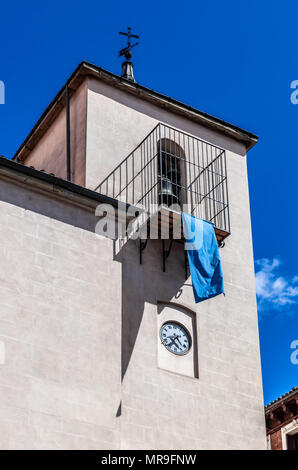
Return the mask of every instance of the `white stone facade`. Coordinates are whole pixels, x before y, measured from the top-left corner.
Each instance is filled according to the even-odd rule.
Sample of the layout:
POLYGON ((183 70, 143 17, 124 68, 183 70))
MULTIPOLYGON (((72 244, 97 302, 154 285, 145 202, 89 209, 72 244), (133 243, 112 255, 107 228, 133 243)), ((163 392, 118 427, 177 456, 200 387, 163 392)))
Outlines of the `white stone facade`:
POLYGON ((0 366, 0 449, 266 449, 266 443, 250 217, 245 148, 242 144, 168 112, 114 90, 92 79, 88 88, 86 159, 86 186, 93 188, 120 162, 160 120, 226 149, 231 223, 231 234, 221 252, 226 294, 195 306, 190 278, 184 281, 184 248, 174 245, 168 261, 166 273, 162 273, 160 241, 149 241, 143 256, 143 265, 139 263, 138 240, 120 244, 94 234, 96 220, 93 211, 43 187, 36 191, 28 181, 18 185, 12 177, 0 177, 0 248, 1 252, 0 283, 1 289, 0 340, 5 350, 5 360, 0 366), (183 366, 174 363, 178 358, 169 356, 169 363, 159 344, 160 315, 169 315, 172 308, 182 324, 184 314, 194 337, 192 361, 183 366))

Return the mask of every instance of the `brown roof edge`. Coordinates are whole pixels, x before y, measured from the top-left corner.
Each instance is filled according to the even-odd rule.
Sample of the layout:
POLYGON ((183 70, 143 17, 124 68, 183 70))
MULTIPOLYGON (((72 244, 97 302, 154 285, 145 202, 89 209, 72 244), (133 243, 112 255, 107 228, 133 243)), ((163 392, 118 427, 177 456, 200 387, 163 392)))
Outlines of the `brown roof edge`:
POLYGON ((131 82, 115 74, 90 63, 83 61, 77 67, 64 85, 46 109, 24 141, 15 154, 13 159, 19 158, 20 160, 24 161, 27 155, 41 138, 64 106, 65 104, 65 88, 68 84, 70 91, 70 96, 80 85, 86 76, 93 76, 123 89, 127 92, 137 95, 144 99, 151 101, 160 106, 165 106, 173 112, 184 115, 193 120, 224 133, 242 142, 246 145, 248 151, 258 142, 258 136, 225 121, 198 110, 192 107, 167 96, 145 87, 136 83, 131 82))
POLYGON ((127 213, 129 218, 130 214, 137 215, 142 212, 142 209, 125 202, 115 199, 87 188, 76 184, 43 171, 38 170, 33 167, 21 164, 0 155, 0 176, 7 175, 13 172, 15 182, 19 179, 15 176, 19 174, 22 178, 22 182, 29 184, 33 184, 33 180, 48 183, 53 188, 55 188, 56 194, 58 189, 62 191, 67 191, 79 197, 85 198, 98 204, 107 204, 113 206, 118 210, 127 213))
POLYGON ((278 406, 284 401, 286 401, 291 398, 297 394, 298 394, 298 387, 294 387, 294 388, 285 394, 265 406, 265 411, 266 413, 271 410, 277 406, 278 406))

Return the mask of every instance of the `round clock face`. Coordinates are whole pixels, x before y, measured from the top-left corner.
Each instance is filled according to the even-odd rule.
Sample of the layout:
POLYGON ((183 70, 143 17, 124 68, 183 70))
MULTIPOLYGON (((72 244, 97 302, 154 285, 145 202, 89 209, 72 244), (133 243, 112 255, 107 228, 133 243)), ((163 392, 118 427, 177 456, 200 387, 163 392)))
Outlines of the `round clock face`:
POLYGON ((162 344, 171 352, 177 355, 184 355, 190 350, 191 344, 191 339, 190 335, 187 330, 178 323, 170 321, 172 322, 167 322, 163 324, 160 330, 160 336, 162 344))

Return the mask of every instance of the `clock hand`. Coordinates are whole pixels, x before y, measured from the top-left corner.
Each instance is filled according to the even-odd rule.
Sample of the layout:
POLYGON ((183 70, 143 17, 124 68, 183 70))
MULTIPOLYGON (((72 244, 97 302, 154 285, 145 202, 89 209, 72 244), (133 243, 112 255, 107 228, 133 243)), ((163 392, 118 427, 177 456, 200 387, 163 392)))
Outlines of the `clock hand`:
MULTIPOLYGON (((173 339, 171 340, 171 344, 174 344, 177 348, 177 343, 175 341, 178 339, 179 342, 182 347, 182 344, 179 339, 179 335, 172 335, 167 338, 169 338, 173 339)), ((179 345, 178 346, 179 348, 179 345)))
POLYGON ((173 342, 173 336, 169 336, 165 338, 160 341, 164 344, 169 344, 165 342, 169 340, 170 340, 170 344, 174 343, 173 342))
POLYGON ((163 340, 161 342, 167 346, 175 345, 173 346, 178 347, 179 347, 179 345, 177 346, 176 340, 178 340, 181 347, 182 345, 182 344, 180 340, 179 339, 179 335, 171 335, 169 336, 163 340), (170 342, 171 343, 165 343, 166 339, 167 341, 169 338, 170 342))
POLYGON ((171 335, 173 336, 168 336, 167 339, 170 339, 171 342, 167 344, 167 346, 171 346, 173 344, 175 347, 176 345, 175 341, 177 337, 178 336, 171 335))
POLYGON ((179 344, 175 343, 173 344, 177 345, 175 346, 179 348, 182 347, 182 343, 180 341, 178 337, 177 336, 174 340, 174 341, 178 340, 179 342, 179 344))
POLYGON ((171 339, 172 341, 172 342, 176 339, 175 335, 170 335, 172 336, 169 336, 165 339, 171 339))

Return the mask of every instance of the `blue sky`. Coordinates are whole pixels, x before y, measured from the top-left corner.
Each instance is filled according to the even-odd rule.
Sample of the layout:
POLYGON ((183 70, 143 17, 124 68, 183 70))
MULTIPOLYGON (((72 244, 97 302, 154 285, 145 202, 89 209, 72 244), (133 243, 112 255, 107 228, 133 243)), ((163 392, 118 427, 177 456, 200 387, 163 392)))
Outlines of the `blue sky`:
POLYGON ((138 82, 261 135, 259 143, 249 154, 248 162, 254 243, 259 299, 259 317, 265 402, 271 401, 297 384, 298 366, 290 362, 292 340, 298 340, 297 278, 298 274, 297 251, 298 222, 297 218, 298 130, 298 107, 290 103, 290 82, 298 79, 298 35, 297 31, 298 3, 292 0, 263 2, 252 0, 248 2, 230 1, 155 1, 103 2, 90 0, 86 3, 54 0, 40 2, 27 0, 1 4, 1 20, 0 78, 6 85, 6 104, 0 106, 0 154, 11 157, 48 104, 80 61, 84 59, 116 73, 120 73, 120 62, 116 52, 125 44, 117 32, 130 25, 136 33, 141 34, 141 44, 134 52, 135 74, 138 82))

